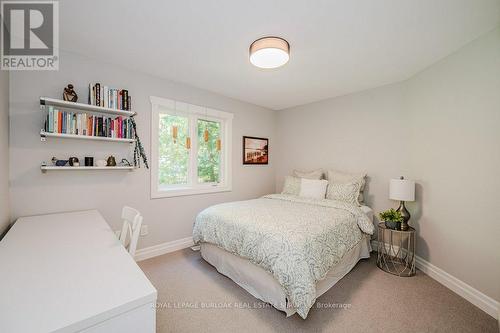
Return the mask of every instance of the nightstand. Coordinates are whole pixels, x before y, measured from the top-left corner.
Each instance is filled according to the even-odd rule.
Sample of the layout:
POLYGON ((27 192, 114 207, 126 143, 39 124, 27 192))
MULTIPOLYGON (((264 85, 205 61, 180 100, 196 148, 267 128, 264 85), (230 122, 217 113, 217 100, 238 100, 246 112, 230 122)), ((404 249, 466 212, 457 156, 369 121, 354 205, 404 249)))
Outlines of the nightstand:
POLYGON ((378 224, 378 230, 377 234, 378 248, 377 266, 381 269, 389 273, 402 277, 409 277, 415 275, 416 271, 415 262, 416 236, 414 228, 410 227, 407 231, 388 229, 383 222, 378 224))

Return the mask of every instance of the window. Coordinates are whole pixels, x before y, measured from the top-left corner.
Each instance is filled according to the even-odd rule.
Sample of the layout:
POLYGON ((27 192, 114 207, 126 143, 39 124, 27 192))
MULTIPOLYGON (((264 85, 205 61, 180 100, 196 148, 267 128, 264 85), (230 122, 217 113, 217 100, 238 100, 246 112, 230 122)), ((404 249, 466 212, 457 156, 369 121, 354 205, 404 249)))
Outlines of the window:
POLYGON ((152 110, 151 194, 153 198, 196 194, 227 191, 231 191, 231 136, 232 114, 189 104, 151 96, 152 110))
POLYGON ((211 120, 197 119, 197 125, 198 155, 197 159, 198 163, 197 174, 199 183, 218 183, 220 180, 220 152, 219 139, 221 131, 220 130, 220 122, 211 120))

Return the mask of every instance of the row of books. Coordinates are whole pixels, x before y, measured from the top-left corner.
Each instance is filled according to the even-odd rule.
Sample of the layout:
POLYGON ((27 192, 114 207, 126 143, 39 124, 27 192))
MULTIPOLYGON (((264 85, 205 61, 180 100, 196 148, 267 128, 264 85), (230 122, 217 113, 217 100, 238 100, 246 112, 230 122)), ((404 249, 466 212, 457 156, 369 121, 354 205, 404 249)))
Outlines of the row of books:
POLYGON ((125 138, 130 139, 134 138, 133 128, 131 119, 127 117, 123 117, 119 116, 115 118, 87 114, 85 113, 76 113, 57 110, 53 106, 49 106, 45 123, 44 130, 50 133, 55 133, 102 137, 117 138, 125 138))
POLYGON ((89 84, 89 99, 88 103, 92 105, 115 109, 122 110, 131 110, 131 98, 128 93, 128 90, 111 88, 107 86, 104 86, 99 83, 89 84))

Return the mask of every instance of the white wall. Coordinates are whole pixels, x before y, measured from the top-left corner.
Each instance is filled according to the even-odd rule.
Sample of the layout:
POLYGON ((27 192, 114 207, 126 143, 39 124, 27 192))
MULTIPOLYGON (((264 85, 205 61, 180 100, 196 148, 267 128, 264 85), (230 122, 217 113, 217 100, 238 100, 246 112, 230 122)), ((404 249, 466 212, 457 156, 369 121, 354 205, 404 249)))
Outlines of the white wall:
POLYGON ((387 198, 388 182, 389 178, 407 174, 408 169, 404 160, 399 153, 404 151, 408 133, 403 125, 407 118, 404 101, 404 85, 390 85, 368 91, 285 110, 278 112, 278 142, 279 150, 277 158, 277 191, 281 191, 284 177, 296 169, 310 170, 320 167, 324 169, 333 168, 340 170, 356 172, 366 172, 368 175, 366 203, 378 211, 392 204, 387 198))
POLYGON ((206 207, 221 202, 252 198, 274 191, 274 157, 268 166, 243 166, 241 161, 242 155, 242 135, 269 137, 272 150, 275 128, 275 112, 194 88, 134 72, 62 52, 59 72, 16 72, 11 74, 10 114, 11 118, 10 147, 10 172, 12 208, 12 218, 34 214, 87 209, 98 209, 116 230, 120 225, 119 216, 123 205, 129 205, 140 210, 144 216, 144 223, 149 225, 149 235, 140 239, 139 248, 188 237, 192 234, 192 226, 196 214, 206 207), (150 157, 150 119, 151 107, 148 96, 153 95, 187 102, 233 113, 233 192, 159 199, 150 200, 150 171, 145 169, 129 172, 108 171, 104 172, 50 172, 43 175, 40 171, 40 162, 50 160, 53 155, 59 158, 93 156, 98 160, 112 153, 118 158, 126 155, 130 152, 128 144, 108 143, 96 143, 84 140, 66 140, 48 139, 46 143, 40 142, 39 132, 43 122, 43 113, 39 110, 38 96, 61 97, 63 87, 69 83, 73 83, 81 101, 87 102, 88 82, 99 82, 110 86, 127 88, 131 93, 133 110, 138 112, 137 118, 138 132, 150 157))
POLYGON ((285 110, 278 112, 278 145, 280 153, 276 167, 277 190, 281 189, 283 178, 295 168, 306 169, 334 167, 345 171, 365 171, 369 174, 368 202, 377 212, 392 207, 397 207, 397 202, 388 200, 388 179, 404 175, 417 181, 417 202, 407 205, 413 214, 410 224, 418 229, 417 254, 423 258, 496 300, 500 300, 500 219, 496 212, 500 206, 500 175, 500 28, 470 44, 407 81, 359 93, 285 110))
POLYGON ((408 83, 411 134, 408 149, 411 158, 412 176, 420 185, 420 192, 418 197, 417 222, 420 238, 418 255, 500 302, 500 216, 496 212, 500 205, 500 29, 496 29, 412 78, 408 83))
POLYGON ((8 141, 9 137, 9 122, 8 118, 9 110, 9 72, 0 70, 0 238, 5 231, 10 223, 9 190, 9 145, 8 141))

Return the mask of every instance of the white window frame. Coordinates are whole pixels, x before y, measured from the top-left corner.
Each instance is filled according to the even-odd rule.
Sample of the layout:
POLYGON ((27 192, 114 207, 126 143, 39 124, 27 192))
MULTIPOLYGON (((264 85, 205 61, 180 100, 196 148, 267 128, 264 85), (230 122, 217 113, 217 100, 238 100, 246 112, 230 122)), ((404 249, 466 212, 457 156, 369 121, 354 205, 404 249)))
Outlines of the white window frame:
POLYGON ((152 105, 151 126, 151 198, 160 198, 202 194, 232 191, 232 124, 233 114, 226 112, 182 102, 154 96, 150 96, 150 100, 152 105), (185 115, 189 118, 189 125, 191 144, 188 174, 188 184, 184 185, 171 185, 160 187, 158 182, 159 168, 159 120, 160 114, 185 115), (221 122, 221 148, 220 183, 198 183, 197 165, 198 147, 197 124, 198 119, 221 122), (168 112, 164 112, 165 108, 168 112))

